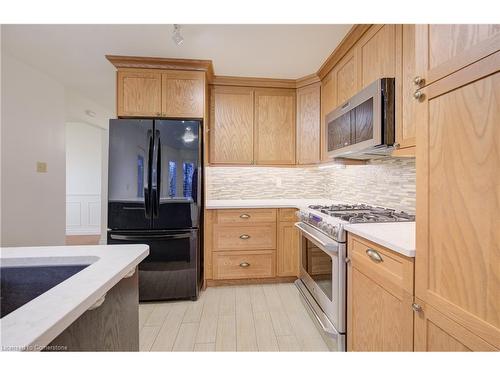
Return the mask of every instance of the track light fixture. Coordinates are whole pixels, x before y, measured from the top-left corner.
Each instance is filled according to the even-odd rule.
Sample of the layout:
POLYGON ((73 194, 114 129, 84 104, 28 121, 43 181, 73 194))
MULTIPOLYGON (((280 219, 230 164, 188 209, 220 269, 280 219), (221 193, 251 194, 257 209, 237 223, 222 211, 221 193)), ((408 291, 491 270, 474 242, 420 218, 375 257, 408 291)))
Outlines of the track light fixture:
POLYGON ((174 24, 173 27, 172 39, 176 45, 180 46, 183 43, 184 39, 181 34, 180 32, 181 26, 177 24, 174 24))

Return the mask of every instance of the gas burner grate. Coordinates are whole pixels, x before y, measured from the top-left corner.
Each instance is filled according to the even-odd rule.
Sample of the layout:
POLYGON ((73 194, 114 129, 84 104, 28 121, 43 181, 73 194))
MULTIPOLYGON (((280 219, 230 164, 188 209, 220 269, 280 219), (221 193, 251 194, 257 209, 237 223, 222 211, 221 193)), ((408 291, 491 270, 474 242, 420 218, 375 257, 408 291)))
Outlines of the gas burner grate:
POLYGON ((313 205, 309 206, 309 208, 319 211, 324 214, 331 216, 350 223, 369 223, 392 222, 410 222, 415 221, 415 215, 409 214, 403 211, 399 212, 395 210, 381 207, 375 207, 363 204, 336 204, 331 206, 313 205))

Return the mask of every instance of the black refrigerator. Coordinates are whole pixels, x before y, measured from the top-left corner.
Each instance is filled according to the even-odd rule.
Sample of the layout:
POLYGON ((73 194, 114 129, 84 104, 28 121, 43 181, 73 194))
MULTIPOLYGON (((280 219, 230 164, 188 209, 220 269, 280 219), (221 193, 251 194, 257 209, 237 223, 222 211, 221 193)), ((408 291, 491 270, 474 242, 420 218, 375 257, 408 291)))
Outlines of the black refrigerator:
POLYGON ((109 134, 108 199, 108 244, 147 244, 150 248, 150 255, 139 264, 139 301, 145 301, 181 299, 197 299, 201 281, 201 225, 202 203, 202 134, 200 121, 137 119, 114 119, 110 121, 109 134))

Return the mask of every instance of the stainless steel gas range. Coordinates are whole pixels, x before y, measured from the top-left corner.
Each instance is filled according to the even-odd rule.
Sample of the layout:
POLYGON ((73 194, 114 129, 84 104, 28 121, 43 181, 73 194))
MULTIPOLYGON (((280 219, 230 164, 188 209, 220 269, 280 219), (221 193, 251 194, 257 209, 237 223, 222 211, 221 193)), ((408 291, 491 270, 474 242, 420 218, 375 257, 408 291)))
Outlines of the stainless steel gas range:
POLYGON ((300 278, 295 282, 309 311, 314 317, 321 330, 322 334, 331 350, 345 351, 346 317, 346 257, 347 253, 345 224, 415 221, 415 216, 404 212, 400 212, 390 209, 360 204, 351 205, 347 204, 336 204, 328 206, 313 205, 300 209, 297 214, 300 221, 295 224, 300 234, 300 278))

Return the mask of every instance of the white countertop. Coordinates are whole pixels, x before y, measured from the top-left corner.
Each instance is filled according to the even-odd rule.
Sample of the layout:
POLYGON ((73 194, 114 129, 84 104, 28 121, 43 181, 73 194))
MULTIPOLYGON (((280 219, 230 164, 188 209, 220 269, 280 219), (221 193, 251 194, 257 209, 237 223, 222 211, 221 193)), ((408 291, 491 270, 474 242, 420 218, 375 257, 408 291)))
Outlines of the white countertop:
POLYGON ((16 310, 0 319, 1 337, 1 350, 40 350, 54 339, 123 278, 127 276, 149 253, 149 247, 145 245, 101 245, 97 246, 67 246, 0 248, 0 259, 2 267, 44 265, 75 265, 90 264, 89 266, 16 310))
POLYGON ((397 252, 408 257, 415 257, 416 250, 415 241, 415 222, 396 222, 394 223, 370 223, 348 224, 344 225, 345 230, 397 252))
POLYGON ((206 200, 205 207, 207 209, 219 209, 242 208, 297 208, 306 207, 312 204, 325 204, 323 205, 333 204, 333 200, 321 199, 243 199, 237 200, 230 199, 228 200, 206 200))
MULTIPOLYGON (((344 228, 348 231, 381 245, 408 257, 415 257, 416 248, 415 243, 415 222, 397 222, 395 223, 374 223, 344 224, 344 228)), ((299 208, 306 207, 312 204, 317 204, 326 205, 336 203, 332 200, 312 198, 314 199, 252 199, 207 200, 204 208, 211 209, 253 208, 299 208)))

